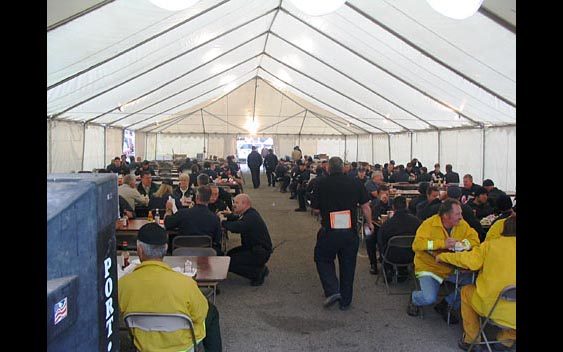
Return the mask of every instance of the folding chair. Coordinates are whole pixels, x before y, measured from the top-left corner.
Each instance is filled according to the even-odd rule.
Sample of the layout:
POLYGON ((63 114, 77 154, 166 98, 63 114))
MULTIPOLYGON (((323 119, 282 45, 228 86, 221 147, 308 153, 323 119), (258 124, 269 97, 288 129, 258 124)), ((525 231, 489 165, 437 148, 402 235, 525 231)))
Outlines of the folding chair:
POLYGON ((138 312, 132 312, 134 313, 129 313, 124 316, 124 321, 128 329, 133 346, 134 344, 134 332, 133 328, 139 329, 144 331, 148 331, 171 332, 180 330, 189 329, 193 347, 187 350, 196 352, 201 349, 198 348, 193 323, 190 317, 184 314, 178 313, 160 313, 138 312))
POLYGON ((512 329, 509 327, 501 324, 495 321, 491 318, 497 306, 501 301, 510 302, 516 302, 516 285, 510 285, 503 288, 489 312, 483 323, 483 317, 479 316, 480 328, 479 332, 472 342, 468 350, 468 352, 472 350, 475 345, 480 344, 485 344, 490 352, 492 352, 491 345, 489 344, 494 343, 509 342, 513 340, 500 340, 488 341, 485 332, 485 328, 490 324, 502 329, 512 329), (477 342, 480 336, 482 336, 485 342, 477 342))
POLYGON ((173 250, 179 247, 202 247, 200 248, 212 247, 212 240, 211 236, 205 235, 197 235, 185 235, 175 236, 172 242, 172 250, 173 250))
MULTIPOLYGON (((398 277, 398 267, 406 267, 412 276, 416 289, 416 280, 412 266, 413 265, 414 253, 412 250, 412 244, 416 235, 398 235, 391 237, 388 241, 387 246, 381 257, 383 270, 383 276, 387 292, 387 294, 410 294, 410 291, 391 293, 389 287, 389 283, 384 264, 391 264, 395 273, 395 277, 398 277), (392 256, 390 256, 391 251, 407 251, 408 249, 412 254, 409 261, 401 262, 391 260, 392 256)), ((379 275, 376 280, 376 284, 377 284, 381 276, 379 275)))
MULTIPOLYGON (((455 277, 453 301, 455 302, 458 294, 460 294, 460 290, 461 288, 459 285, 460 278, 460 274, 469 272, 473 274, 472 275, 471 283, 475 283, 475 276, 478 271, 472 271, 468 269, 458 268, 460 267, 455 267, 454 271, 456 275, 455 277)), ((450 320, 453 307, 452 305, 448 305, 447 325, 450 325, 450 320)))

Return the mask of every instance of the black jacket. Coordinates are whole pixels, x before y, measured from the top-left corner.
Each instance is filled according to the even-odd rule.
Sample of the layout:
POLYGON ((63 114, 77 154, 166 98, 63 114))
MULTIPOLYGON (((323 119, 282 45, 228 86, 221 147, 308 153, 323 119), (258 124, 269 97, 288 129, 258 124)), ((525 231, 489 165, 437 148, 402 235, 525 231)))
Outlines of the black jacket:
POLYGON ((251 249, 257 246, 262 247, 270 253, 272 252, 272 244, 268 229, 264 221, 260 215, 255 209, 251 207, 240 217, 233 214, 229 214, 226 220, 222 221, 222 226, 234 233, 241 233, 241 246, 246 249, 251 249))
POLYGON ((271 153, 264 158, 264 165, 266 170, 272 172, 273 172, 278 164, 278 159, 276 155, 271 153))
MULTIPOLYGON (((388 242, 391 237, 399 235, 415 235, 418 228, 421 222, 418 218, 411 214, 410 215, 406 209, 398 209, 395 213, 393 217, 389 219, 382 225, 377 234, 377 243, 380 253, 384 255, 388 242)), ((406 263, 413 261, 414 257, 414 253, 412 249, 402 250, 397 249, 397 251, 391 250, 387 259, 395 262, 406 263)))
POLYGON ((210 211, 206 205, 197 204, 190 208, 181 208, 176 213, 165 217, 164 222, 166 229, 171 229, 178 228, 181 235, 207 235, 212 237, 214 243, 217 244, 221 242, 222 235, 219 217, 210 211))
POLYGON ((247 157, 247 164, 249 168, 259 168, 262 164, 262 156, 256 151, 252 151, 247 157))

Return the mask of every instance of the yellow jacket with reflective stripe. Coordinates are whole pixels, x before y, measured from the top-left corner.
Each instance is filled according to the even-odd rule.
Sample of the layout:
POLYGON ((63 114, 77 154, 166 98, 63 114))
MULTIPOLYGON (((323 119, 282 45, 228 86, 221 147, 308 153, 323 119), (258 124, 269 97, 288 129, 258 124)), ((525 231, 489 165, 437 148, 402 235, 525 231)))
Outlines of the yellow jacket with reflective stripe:
MULTIPOLYGON (((425 220, 418 228, 412 247, 415 254, 414 261, 416 277, 423 276, 437 276, 443 279, 450 275, 454 269, 451 265, 435 263, 435 257, 428 252, 430 251, 436 251, 440 252, 446 250, 445 243, 446 239, 450 236, 443 226, 439 215, 436 214, 425 220)), ((451 237, 459 241, 467 240, 472 247, 478 246, 480 242, 477 233, 465 220, 461 219, 459 225, 452 228, 451 237)))
MULTIPOLYGON (((501 290, 508 285, 516 285, 516 237, 509 237, 501 236, 501 237, 483 242, 481 245, 468 252, 448 253, 440 254, 439 258, 443 261, 461 267, 467 268, 473 270, 480 270, 476 282, 476 290, 471 301, 471 305, 480 316, 487 316, 501 290)), ((511 302, 501 301, 496 308, 492 318, 494 321, 506 326, 516 329, 516 302, 511 302)))
POLYGON ((486 235, 485 240, 486 241, 487 241, 501 237, 501 234, 504 228, 504 224, 507 218, 496 221, 491 227, 490 227, 486 235))
MULTIPOLYGON (((205 328, 204 323, 208 310, 208 302, 193 279, 181 273, 173 271, 169 265, 160 261, 149 260, 143 262, 134 269, 132 273, 126 275, 118 280, 118 299, 122 316, 131 312, 181 313, 188 315, 194 323, 196 338, 198 342, 205 337, 205 328)), ((144 351, 155 351, 170 352, 184 351, 192 347, 191 334, 187 329, 175 332, 148 332, 136 329, 134 342, 138 349, 144 351)))

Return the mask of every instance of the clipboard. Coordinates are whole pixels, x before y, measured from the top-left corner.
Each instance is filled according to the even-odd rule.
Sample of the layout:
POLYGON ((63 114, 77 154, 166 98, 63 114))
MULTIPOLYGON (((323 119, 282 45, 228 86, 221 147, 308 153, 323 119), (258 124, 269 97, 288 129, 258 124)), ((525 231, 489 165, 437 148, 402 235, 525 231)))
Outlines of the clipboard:
POLYGON ((330 225, 331 229, 350 229, 352 226, 351 215, 351 211, 349 210, 344 210, 342 211, 331 212, 329 213, 330 217, 330 225))

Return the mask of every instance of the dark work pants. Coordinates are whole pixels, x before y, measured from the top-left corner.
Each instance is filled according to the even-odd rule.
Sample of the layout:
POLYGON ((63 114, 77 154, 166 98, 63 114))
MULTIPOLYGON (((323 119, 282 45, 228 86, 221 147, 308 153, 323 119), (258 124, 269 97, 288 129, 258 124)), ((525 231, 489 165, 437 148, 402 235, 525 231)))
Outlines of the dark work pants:
POLYGON ((254 188, 258 188, 260 185, 260 167, 256 168, 252 167, 254 168, 250 168, 251 173, 252 181, 254 188))
POLYGON ((306 190, 306 186, 301 186, 297 191, 297 196, 299 204, 299 208, 304 209, 306 208, 305 197, 306 190))
POLYGON ((213 303, 209 302, 209 307, 207 315, 205 321, 206 332, 206 336, 203 340, 203 345, 206 352, 222 352, 222 341, 220 329, 219 319, 219 315, 218 311, 216 307, 213 303))
POLYGON ((266 174, 268 182, 268 186, 272 185, 274 188, 275 186, 276 177, 273 174, 273 170, 271 171, 266 170, 266 174))
POLYGON ((375 265, 377 262, 376 258, 377 238, 377 233, 379 229, 379 226, 375 225, 374 226, 374 232, 370 235, 365 237, 366 245, 366 250, 369 258, 370 264, 371 265, 375 265))
POLYGON ((283 190, 287 192, 288 187, 290 182, 290 177, 288 176, 284 176, 283 175, 281 183, 282 182, 281 190, 283 190))
POLYGON ((251 280, 259 279, 259 276, 270 256, 270 253, 265 249, 261 247, 254 247, 250 249, 240 246, 232 249, 227 252, 227 256, 231 257, 229 268, 229 272, 235 273, 251 280))
POLYGON ((322 227, 318 232, 317 237, 317 241, 314 252, 314 257, 317 269, 324 290, 325 298, 336 293, 341 293, 341 305, 347 306, 352 302, 353 286, 359 240, 358 235, 354 229, 339 230, 332 230, 326 231, 322 227), (338 255, 339 269, 339 279, 337 278, 334 260, 338 255))

